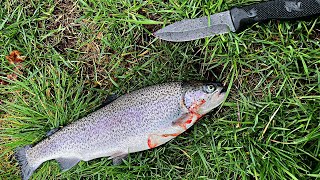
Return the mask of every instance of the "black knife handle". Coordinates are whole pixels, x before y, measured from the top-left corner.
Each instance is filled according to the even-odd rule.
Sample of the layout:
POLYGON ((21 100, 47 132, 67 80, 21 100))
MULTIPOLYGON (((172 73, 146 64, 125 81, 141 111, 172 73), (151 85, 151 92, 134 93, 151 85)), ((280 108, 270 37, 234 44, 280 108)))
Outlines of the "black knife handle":
POLYGON ((230 10, 230 12, 236 31, 240 30, 250 24, 263 21, 275 19, 273 20, 286 20, 302 18, 313 16, 320 14, 320 0, 276 0, 274 1, 270 1, 251 5, 237 8, 236 7, 230 10))

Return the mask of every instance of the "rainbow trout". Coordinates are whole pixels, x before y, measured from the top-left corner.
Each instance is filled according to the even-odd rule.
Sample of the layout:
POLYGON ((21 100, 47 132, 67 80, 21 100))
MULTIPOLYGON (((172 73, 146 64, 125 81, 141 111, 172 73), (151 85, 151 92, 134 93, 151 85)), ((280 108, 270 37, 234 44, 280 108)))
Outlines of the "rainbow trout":
POLYGON ((22 175, 23 180, 29 179, 32 174, 43 162, 54 159, 59 163, 62 170, 67 170, 73 167, 81 160, 86 161, 101 157, 108 157, 114 160, 115 164, 119 163, 128 153, 132 153, 154 148, 167 142, 182 133, 193 125, 197 120, 217 106, 221 104, 225 96, 224 88, 218 83, 206 83, 196 82, 192 83, 172 82, 147 87, 121 96, 109 104, 102 108, 75 122, 70 124, 56 132, 34 146, 25 146, 16 150, 16 157, 21 167, 22 175))

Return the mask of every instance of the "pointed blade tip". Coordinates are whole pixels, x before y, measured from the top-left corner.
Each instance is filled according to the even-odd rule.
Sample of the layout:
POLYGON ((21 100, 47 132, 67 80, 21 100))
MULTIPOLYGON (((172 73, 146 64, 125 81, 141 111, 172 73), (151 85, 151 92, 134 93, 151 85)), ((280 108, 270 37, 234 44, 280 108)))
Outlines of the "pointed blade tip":
POLYGON ((208 24, 208 17, 202 17, 194 19, 185 19, 174 23, 164 27, 156 31, 153 35, 158 38, 163 40, 175 42, 182 42, 194 40, 212 36, 226 33, 230 32, 235 32, 234 26, 229 11, 218 13, 210 16, 211 25, 208 24))

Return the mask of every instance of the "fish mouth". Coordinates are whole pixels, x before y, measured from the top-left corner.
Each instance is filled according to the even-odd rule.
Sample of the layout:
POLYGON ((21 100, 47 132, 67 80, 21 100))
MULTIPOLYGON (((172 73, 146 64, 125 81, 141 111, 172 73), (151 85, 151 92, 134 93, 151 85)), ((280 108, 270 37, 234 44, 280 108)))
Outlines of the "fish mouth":
POLYGON ((221 97, 221 102, 223 100, 226 94, 227 88, 224 86, 219 87, 221 88, 220 92, 218 92, 218 98, 220 99, 221 97))
POLYGON ((219 95, 225 94, 227 90, 227 87, 225 86, 221 83, 216 83, 215 83, 217 87, 218 85, 219 90, 218 94, 219 92, 219 95))
POLYGON ((227 87, 223 86, 222 87, 222 91, 221 89, 220 94, 223 93, 225 93, 227 91, 227 87))

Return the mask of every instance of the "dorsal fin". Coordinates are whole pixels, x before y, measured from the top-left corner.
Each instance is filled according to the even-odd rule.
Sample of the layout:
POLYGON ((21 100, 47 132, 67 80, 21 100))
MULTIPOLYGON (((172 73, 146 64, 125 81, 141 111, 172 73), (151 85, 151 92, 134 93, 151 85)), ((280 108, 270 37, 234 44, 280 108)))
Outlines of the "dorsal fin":
POLYGON ((113 165, 120 165, 122 162, 123 164, 123 162, 126 158, 127 160, 128 154, 124 154, 113 158, 112 161, 113 161, 113 165))
POLYGON ((108 96, 107 97, 97 109, 99 109, 109 104, 118 98, 119 96, 115 94, 112 94, 108 96))
POLYGON ((102 103, 102 106, 105 106, 109 104, 118 98, 119 96, 115 94, 110 94, 112 95, 107 96, 106 100, 102 103))
POLYGON ((59 130, 61 128, 57 127, 59 128, 55 128, 50 130, 46 133, 46 137, 49 137, 50 136, 59 130))

